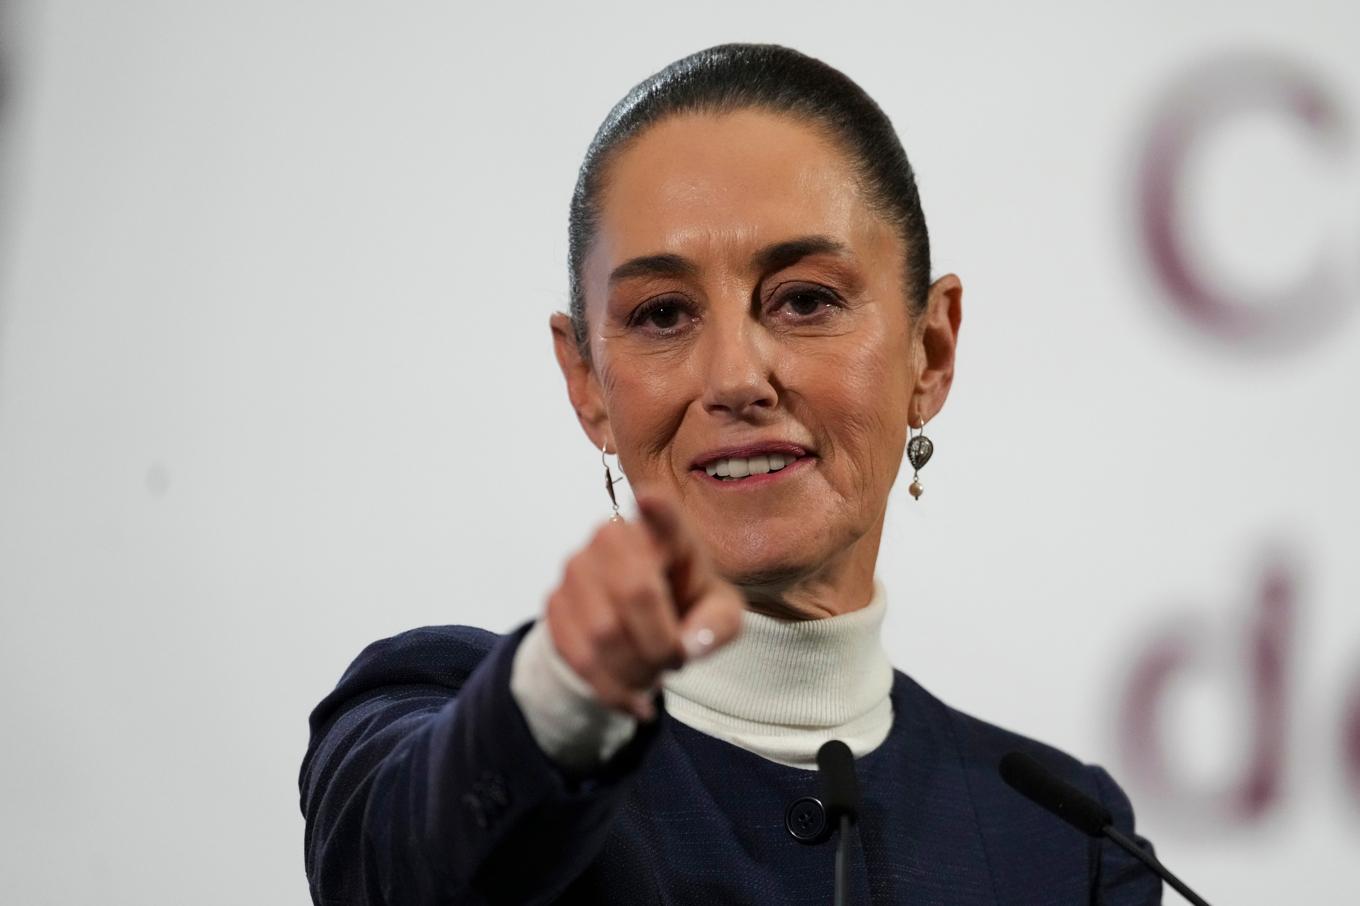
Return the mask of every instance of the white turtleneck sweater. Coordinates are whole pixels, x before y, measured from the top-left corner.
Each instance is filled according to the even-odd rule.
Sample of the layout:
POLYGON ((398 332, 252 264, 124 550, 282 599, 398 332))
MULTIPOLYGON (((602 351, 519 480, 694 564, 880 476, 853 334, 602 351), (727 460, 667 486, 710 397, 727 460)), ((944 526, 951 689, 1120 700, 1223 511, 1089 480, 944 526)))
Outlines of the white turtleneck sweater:
MULTIPOLYGON (((747 610, 739 636, 723 648, 664 677, 662 684, 666 709, 674 718, 699 731, 785 765, 814 770, 817 750, 829 739, 842 739, 858 758, 880 745, 890 732, 893 716, 890 695, 894 673, 879 636, 887 605, 883 586, 875 579, 873 597, 864 608, 834 617, 800 621, 783 620, 747 610)), ((632 737, 637 720, 599 704, 588 684, 567 665, 555 648, 546 624, 540 619, 523 638, 512 667, 511 690, 538 745, 567 770, 584 771, 601 764, 632 737)))

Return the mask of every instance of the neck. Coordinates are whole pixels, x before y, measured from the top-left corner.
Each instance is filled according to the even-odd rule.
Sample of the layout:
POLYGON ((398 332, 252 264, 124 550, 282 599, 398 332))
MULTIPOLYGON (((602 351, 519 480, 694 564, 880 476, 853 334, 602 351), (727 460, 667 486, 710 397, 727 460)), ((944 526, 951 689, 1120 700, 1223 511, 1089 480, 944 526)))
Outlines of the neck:
POLYGON ((882 587, 871 580, 872 596, 850 612, 819 620, 781 620, 749 609, 743 616, 742 632, 735 640, 713 654, 670 675, 663 684, 667 710, 676 719, 696 729, 780 763, 812 769, 818 747, 833 737, 845 741, 857 756, 873 749, 886 737, 892 722, 891 700, 892 669, 879 635, 887 603, 882 587))

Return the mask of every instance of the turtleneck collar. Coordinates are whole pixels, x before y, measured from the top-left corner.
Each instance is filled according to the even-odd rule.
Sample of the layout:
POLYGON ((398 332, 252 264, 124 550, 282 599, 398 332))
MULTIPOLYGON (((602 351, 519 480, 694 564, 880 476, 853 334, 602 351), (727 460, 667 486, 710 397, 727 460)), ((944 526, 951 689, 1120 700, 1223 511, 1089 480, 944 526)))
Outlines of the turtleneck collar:
POLYGON ((872 599, 864 608, 834 617, 801 621, 782 620, 748 610, 744 613, 742 632, 736 639, 708 657, 669 675, 663 683, 666 708, 676 720, 781 764, 813 770, 817 748, 832 737, 845 741, 857 757, 877 747, 887 736, 892 724, 891 691, 894 671, 881 642, 881 628, 886 610, 886 594, 876 578, 872 599))

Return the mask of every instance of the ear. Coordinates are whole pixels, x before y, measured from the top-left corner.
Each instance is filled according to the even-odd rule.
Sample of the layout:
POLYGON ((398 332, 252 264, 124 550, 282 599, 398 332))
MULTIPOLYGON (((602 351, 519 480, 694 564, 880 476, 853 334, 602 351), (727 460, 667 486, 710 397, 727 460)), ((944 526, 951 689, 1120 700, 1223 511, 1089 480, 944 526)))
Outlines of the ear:
POLYGON ((615 447, 599 381, 589 361, 583 357, 578 346, 573 325, 569 316, 561 312, 555 312, 549 317, 556 358, 566 383, 569 399, 583 429, 597 451, 603 445, 615 447))
POLYGON ((917 376, 915 391, 908 417, 911 424, 918 425, 933 419, 943 406, 952 383, 962 311, 961 306, 963 291, 960 279, 952 273, 941 277, 932 284, 928 292, 926 308, 917 318, 915 329, 915 345, 917 376))

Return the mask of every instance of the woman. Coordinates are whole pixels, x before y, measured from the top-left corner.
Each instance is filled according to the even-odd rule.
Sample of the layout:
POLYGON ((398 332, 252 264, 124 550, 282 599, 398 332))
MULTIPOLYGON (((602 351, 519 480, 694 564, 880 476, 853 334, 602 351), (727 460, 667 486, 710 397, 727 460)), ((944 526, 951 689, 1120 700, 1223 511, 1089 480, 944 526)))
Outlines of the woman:
POLYGON ((570 228, 571 313, 552 316, 551 332, 571 403, 593 446, 616 455, 638 500, 638 521, 609 520, 569 562, 540 619, 504 637, 459 625, 416 630, 368 646, 311 717, 312 739, 300 776, 308 877, 318 904, 524 903, 778 903, 831 900, 833 845, 802 845, 789 804, 818 792, 815 755, 827 739, 843 739, 855 756, 863 800, 849 867, 852 902, 934 904, 1159 903, 1160 884, 1129 858, 1074 831, 1003 786, 996 763, 1009 750, 1029 751, 1111 809, 1121 830, 1132 832, 1130 803, 1104 771, 948 708, 890 665, 878 638, 887 600, 874 572, 887 502, 910 437, 943 407, 952 379, 963 289, 953 274, 930 282, 929 243, 911 168, 888 118, 850 79, 822 63, 777 45, 723 45, 684 58, 636 87, 609 115, 587 153, 572 202, 570 228))

